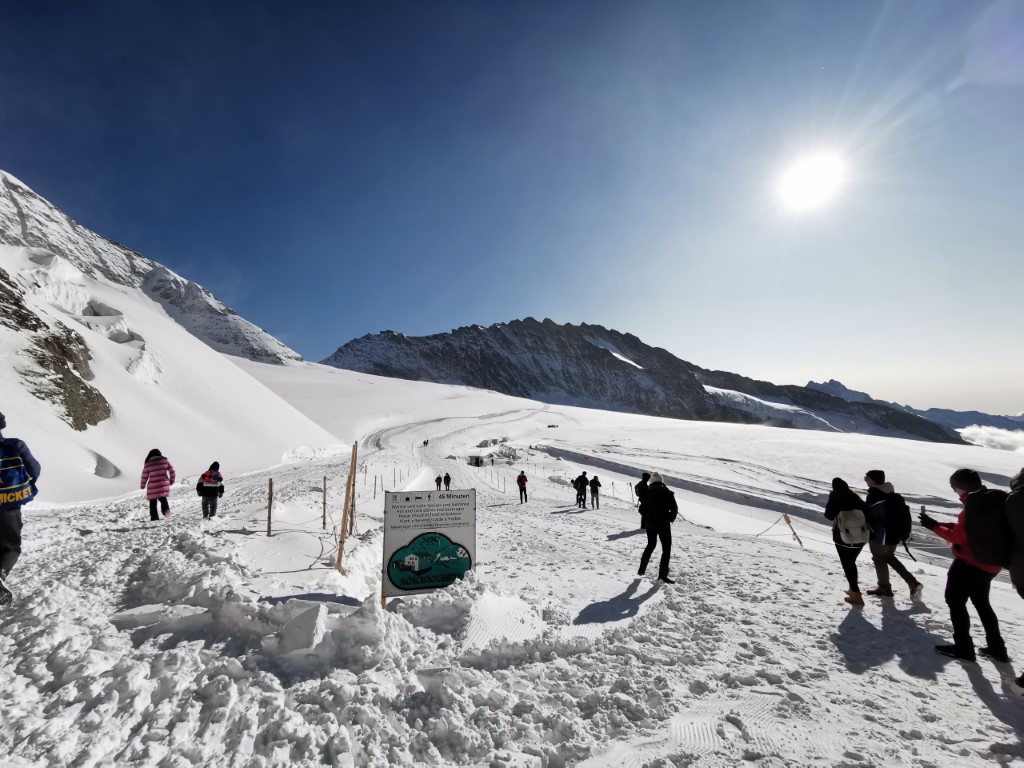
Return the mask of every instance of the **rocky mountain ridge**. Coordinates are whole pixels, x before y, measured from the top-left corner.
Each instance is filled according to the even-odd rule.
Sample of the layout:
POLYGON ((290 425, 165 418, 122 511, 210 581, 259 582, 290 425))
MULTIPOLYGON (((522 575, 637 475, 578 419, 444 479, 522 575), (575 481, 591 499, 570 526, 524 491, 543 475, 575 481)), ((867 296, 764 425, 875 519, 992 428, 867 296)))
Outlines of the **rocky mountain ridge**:
POLYGON ((322 362, 336 367, 392 377, 473 386, 543 401, 685 419, 725 421, 886 435, 941 442, 963 443, 958 433, 916 415, 876 403, 853 403, 807 387, 775 385, 727 372, 707 370, 648 345, 635 336, 595 325, 560 324, 528 318, 484 327, 477 325, 423 337, 411 337, 388 330, 350 341, 322 362))

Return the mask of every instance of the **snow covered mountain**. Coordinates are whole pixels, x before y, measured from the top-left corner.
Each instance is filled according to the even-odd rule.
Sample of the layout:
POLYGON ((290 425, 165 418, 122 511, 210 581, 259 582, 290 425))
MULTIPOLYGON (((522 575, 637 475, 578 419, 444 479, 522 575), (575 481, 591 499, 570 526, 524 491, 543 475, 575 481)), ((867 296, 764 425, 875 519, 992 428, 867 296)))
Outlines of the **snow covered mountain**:
POLYGON ((400 378, 473 386, 549 402, 680 418, 767 424, 777 426, 871 434, 958 443, 963 441, 954 431, 897 408, 870 403, 854 403, 804 387, 776 385, 721 371, 708 371, 676 357, 663 349, 650 347, 635 336, 595 325, 564 325, 528 318, 486 327, 473 326, 424 337, 411 337, 390 331, 370 335, 348 342, 322 362, 336 367, 400 378))
POLYGON ((0 173, 0 382, 10 435, 34 436, 46 474, 39 486, 43 502, 110 496, 136 487, 136 470, 148 450, 156 445, 175 461, 183 474, 198 473, 213 460, 226 461, 239 472, 279 463, 286 452, 305 445, 323 448, 338 441, 235 365, 226 354, 261 362, 295 364, 300 356, 222 304, 206 290, 150 260, 85 229, 8 174, 0 173))

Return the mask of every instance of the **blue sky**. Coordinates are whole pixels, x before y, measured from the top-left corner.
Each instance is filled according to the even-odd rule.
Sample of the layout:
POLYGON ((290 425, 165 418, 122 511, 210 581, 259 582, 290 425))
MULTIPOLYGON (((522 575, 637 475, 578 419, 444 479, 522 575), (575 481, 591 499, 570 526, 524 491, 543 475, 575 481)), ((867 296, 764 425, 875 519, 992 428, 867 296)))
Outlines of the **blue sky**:
POLYGON ((1018 348, 1024 319, 1024 5, 1013 2, 763 2, 469 2, 6 2, 0 10, 0 165, 87 226, 195 280, 310 359, 321 359, 350 338, 387 328, 418 335, 530 316, 613 326, 701 365, 786 383, 835 378, 873 395, 913 405, 1024 411, 1024 369, 1018 348), (798 218, 780 207, 774 188, 787 162, 822 147, 847 158, 850 182, 831 206, 798 218))

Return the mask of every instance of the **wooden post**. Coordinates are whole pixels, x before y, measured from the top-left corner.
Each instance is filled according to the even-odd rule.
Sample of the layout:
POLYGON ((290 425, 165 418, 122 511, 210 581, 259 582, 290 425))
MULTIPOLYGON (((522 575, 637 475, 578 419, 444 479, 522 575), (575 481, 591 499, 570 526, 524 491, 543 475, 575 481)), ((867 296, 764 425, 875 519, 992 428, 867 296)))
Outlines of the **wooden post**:
POLYGON ((322 527, 325 531, 326 529, 327 503, 327 479, 325 475, 323 478, 323 504, 322 527))
POLYGON ((269 538, 272 534, 272 515, 273 493, 273 479, 271 478, 268 482, 268 496, 267 519, 267 535, 269 538))
POLYGON ((633 491, 633 487, 630 483, 629 487, 631 500, 631 503, 635 504, 634 492, 633 491))
POLYGON ((798 535, 793 527, 788 514, 783 513, 783 517, 792 532, 794 537, 797 541, 800 546, 803 547, 802 541, 800 539, 798 535))
POLYGON ((352 451, 352 456, 349 473, 346 479, 346 487, 341 526, 339 534, 338 552, 336 562, 336 569, 340 574, 342 571, 342 563, 345 543, 350 525, 350 507, 353 496, 355 484, 355 473, 356 469, 355 465, 356 453, 358 443, 354 443, 352 451))
POLYGON ((376 499, 377 491, 377 476, 375 475, 374 487, 373 492, 373 498, 376 499))
POLYGON ((393 484, 396 488, 397 486, 397 468, 393 467, 393 484))
POLYGON ((358 457, 358 442, 354 442, 352 450, 352 465, 353 469, 351 475, 351 481, 353 489, 350 513, 349 516, 349 535, 352 535, 354 531, 354 524, 356 508, 355 498, 356 498, 355 490, 356 480, 356 469, 358 457))

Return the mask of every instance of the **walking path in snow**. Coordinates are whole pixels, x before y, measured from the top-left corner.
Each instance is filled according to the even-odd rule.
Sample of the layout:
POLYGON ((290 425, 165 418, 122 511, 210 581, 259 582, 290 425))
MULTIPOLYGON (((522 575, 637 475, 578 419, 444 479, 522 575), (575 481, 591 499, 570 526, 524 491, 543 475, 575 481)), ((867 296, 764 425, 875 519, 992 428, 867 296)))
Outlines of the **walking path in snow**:
MULTIPOLYGON (((203 523, 190 477, 174 490, 171 518, 152 524, 139 496, 52 510, 26 508, 26 552, 12 577, 19 599, 0 616, 0 750, 19 765, 498 765, 502 766, 835 765, 965 766, 1024 761, 1024 712, 1011 665, 961 664, 933 654, 932 645, 949 639, 942 563, 914 566, 926 587, 923 605, 902 597, 853 610, 841 601, 845 584, 825 527, 812 528, 808 550, 783 537, 755 538, 743 526, 767 527, 774 514, 681 492, 685 522, 674 526, 673 586, 635 576, 644 537, 627 491, 634 479, 603 468, 601 510, 577 510, 567 480, 587 465, 529 450, 553 416, 541 409, 419 422, 378 430, 361 447, 355 536, 347 544, 343 576, 333 570, 344 463, 320 458, 231 478, 217 519, 203 523), (445 592, 379 603, 382 494, 373 499, 373 476, 422 489, 447 470, 455 487, 478 489, 478 569, 445 592), (467 456, 479 441, 512 433, 519 462, 477 469, 449 456, 467 456), (512 480, 522 467, 529 475, 530 502, 520 505, 512 480), (274 536, 266 537, 266 484, 274 478, 274 536), (322 530, 320 485, 327 474, 332 517, 322 530)), ((1019 598, 998 582, 993 596, 1012 654, 1023 654, 1019 598)), ((860 562, 863 580, 871 578, 867 555, 860 562)))

